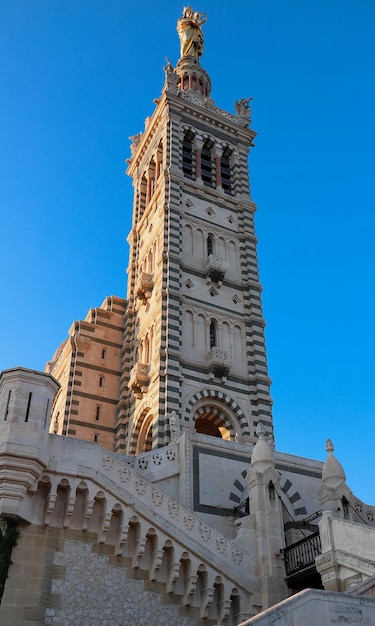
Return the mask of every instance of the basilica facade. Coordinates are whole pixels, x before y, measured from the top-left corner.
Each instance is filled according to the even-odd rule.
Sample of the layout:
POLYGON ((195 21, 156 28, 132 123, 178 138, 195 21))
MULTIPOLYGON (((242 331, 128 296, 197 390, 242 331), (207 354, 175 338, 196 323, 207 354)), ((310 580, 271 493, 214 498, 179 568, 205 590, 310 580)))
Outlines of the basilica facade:
POLYGON ((350 609, 353 624, 375 623, 373 594, 375 570, 375 509, 358 500, 346 484, 345 472, 335 456, 333 444, 328 439, 326 463, 282 453, 276 449, 272 413, 254 225, 255 204, 251 197, 248 158, 256 134, 251 127, 251 97, 234 102, 234 113, 221 110, 211 97, 211 79, 202 66, 204 15, 187 7, 177 22, 182 54, 175 68, 167 61, 164 86, 142 132, 132 138, 128 170, 134 185, 133 221, 128 240, 130 246, 127 299, 111 296, 70 327, 67 339, 58 348, 43 373, 20 368, 3 371, 0 380, 0 509, 3 546, 10 544, 9 559, 4 561, 0 624, 118 625, 137 624, 189 626, 204 625, 272 624, 290 618, 308 625, 306 608, 310 602, 326 616, 320 624, 341 623, 336 618, 350 609))

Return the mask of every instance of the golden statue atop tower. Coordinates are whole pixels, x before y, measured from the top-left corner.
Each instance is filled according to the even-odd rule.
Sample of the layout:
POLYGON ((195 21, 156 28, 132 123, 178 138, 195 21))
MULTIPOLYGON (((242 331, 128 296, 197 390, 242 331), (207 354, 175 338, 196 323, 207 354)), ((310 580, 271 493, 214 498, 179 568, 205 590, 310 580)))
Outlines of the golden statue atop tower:
POLYGON ((180 39, 181 53, 181 57, 190 56, 199 59, 203 52, 203 45, 204 41, 202 27, 206 20, 206 14, 195 11, 189 6, 183 8, 183 16, 177 20, 177 31, 180 39))

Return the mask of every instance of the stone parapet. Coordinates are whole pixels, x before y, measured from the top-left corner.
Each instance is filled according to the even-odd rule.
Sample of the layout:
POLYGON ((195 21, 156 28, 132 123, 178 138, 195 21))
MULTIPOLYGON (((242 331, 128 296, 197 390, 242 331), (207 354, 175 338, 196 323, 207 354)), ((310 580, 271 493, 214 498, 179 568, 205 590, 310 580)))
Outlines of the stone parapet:
POLYGON ((366 626, 374 623, 375 599, 346 594, 339 594, 327 591, 311 589, 307 589, 283 601, 249 620, 243 622, 238 626, 302 626, 317 626, 327 626, 343 624, 354 624, 358 626, 366 626))
POLYGON ((316 567, 321 576, 325 589, 336 591, 344 591, 367 578, 375 575, 375 529, 365 525, 332 518, 330 512, 324 512, 319 527, 321 539, 321 555, 316 558, 316 567))
MULTIPOLYGON (((182 605, 198 607, 202 618, 209 614, 215 591, 215 585, 220 584, 223 615, 229 610, 233 593, 246 611, 241 611, 242 619, 253 610, 249 607, 259 605, 258 582, 245 566, 250 559, 247 550, 226 537, 168 495, 158 486, 148 481, 130 466, 127 458, 123 460, 97 445, 50 434, 48 441, 48 463, 19 495, 14 485, 9 487, 12 497, 18 497, 17 516, 36 526, 94 533, 96 543, 109 548, 118 557, 130 557, 132 567, 148 571, 149 580, 163 583, 169 593, 182 589, 182 605)), ((161 465, 174 462, 178 452, 178 443, 161 451, 161 465)), ((158 452, 154 451, 143 463, 158 452)), ((26 457, 25 463, 31 463, 26 457)))
POLYGON ((49 460, 48 447, 49 438, 48 430, 53 398, 60 384, 50 375, 22 368, 15 368, 1 372, 0 380, 0 514, 15 517, 19 516, 19 506, 27 491, 41 475, 49 460))

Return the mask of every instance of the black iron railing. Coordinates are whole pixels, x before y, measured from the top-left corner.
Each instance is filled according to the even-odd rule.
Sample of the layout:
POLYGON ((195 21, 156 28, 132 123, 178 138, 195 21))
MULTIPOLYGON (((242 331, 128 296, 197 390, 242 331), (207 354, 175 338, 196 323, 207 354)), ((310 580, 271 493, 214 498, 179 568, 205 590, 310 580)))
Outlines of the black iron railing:
POLYGON ((315 565, 315 557, 321 554, 321 544, 319 532, 316 532, 284 549, 283 552, 286 571, 286 575, 290 576, 307 568, 315 565))

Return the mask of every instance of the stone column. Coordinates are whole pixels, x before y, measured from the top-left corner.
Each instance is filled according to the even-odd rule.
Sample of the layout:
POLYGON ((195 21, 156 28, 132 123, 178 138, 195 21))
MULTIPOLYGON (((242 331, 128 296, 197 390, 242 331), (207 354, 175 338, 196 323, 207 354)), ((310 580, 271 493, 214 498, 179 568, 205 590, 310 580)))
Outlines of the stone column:
POLYGON ((198 182, 202 182, 201 161, 201 152, 203 145, 203 140, 199 137, 196 136, 194 139, 193 147, 195 151, 195 157, 196 161, 195 165, 196 181, 198 182))
POLYGON ((238 542, 248 535, 252 538, 253 549, 255 553, 249 564, 250 574, 256 576, 260 582, 261 605, 263 610, 281 601, 289 595, 288 589, 284 579, 284 569, 281 555, 281 551, 285 546, 281 501, 278 495, 281 491, 280 484, 280 477, 275 468, 274 451, 265 438, 265 427, 260 423, 257 428, 258 440, 254 448, 250 467, 246 479, 249 495, 250 516, 242 520, 237 539, 238 542))
POLYGON ((221 159, 223 152, 222 147, 216 144, 213 149, 214 159, 215 157, 216 179, 216 188, 220 190, 222 190, 221 166, 221 159))

